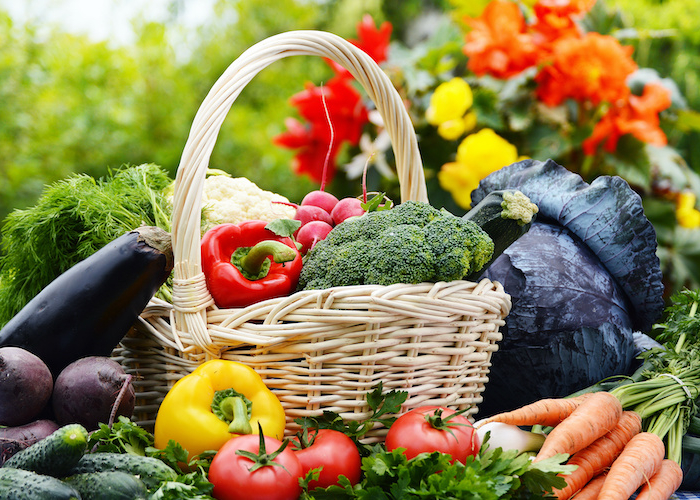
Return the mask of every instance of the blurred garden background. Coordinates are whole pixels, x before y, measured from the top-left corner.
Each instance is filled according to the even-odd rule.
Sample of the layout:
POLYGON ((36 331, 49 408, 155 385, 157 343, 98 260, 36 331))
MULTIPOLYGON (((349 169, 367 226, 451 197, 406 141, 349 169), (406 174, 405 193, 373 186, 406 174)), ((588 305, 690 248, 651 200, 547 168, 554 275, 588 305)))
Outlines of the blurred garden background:
MULTIPOLYGON (((99 179, 123 165, 155 163, 174 176, 192 119, 207 92, 226 67, 247 48, 272 34, 300 28, 331 31, 371 50, 406 101, 419 138, 431 202, 459 214, 469 208, 469 192, 484 175, 519 158, 553 159, 590 181, 600 175, 620 175, 643 197, 646 212, 657 230, 659 253, 669 289, 700 286, 700 98, 700 3, 696 0, 549 0, 513 2, 502 0, 240 0, 172 0, 158 20, 134 14, 128 39, 90 36, 45 23, 41 15, 20 20, 0 4, 0 220, 35 203, 46 185, 80 172, 99 179), (186 23, 193 10, 208 9, 197 24, 186 23)), ((279 62, 259 74, 240 96, 226 120, 211 159, 211 167, 242 176, 297 203, 305 193, 319 186, 322 160, 332 148, 328 189, 339 195, 360 194, 363 168, 367 167, 368 189, 382 191, 399 201, 390 148, 366 98, 341 72, 319 58, 295 57, 279 62), (330 146, 326 132, 313 131, 321 108, 339 133, 330 146)))

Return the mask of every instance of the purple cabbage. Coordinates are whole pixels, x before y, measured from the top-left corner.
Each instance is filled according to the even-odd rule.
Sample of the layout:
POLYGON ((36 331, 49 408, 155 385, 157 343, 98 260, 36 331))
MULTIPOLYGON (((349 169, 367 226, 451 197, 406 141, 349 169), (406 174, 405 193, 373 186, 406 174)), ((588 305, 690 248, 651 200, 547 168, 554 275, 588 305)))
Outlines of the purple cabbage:
POLYGON ((472 193, 472 203, 476 204, 491 191, 505 189, 518 189, 528 196, 539 208, 538 219, 549 219, 566 228, 581 239, 598 258, 619 285, 632 307, 631 315, 634 328, 646 332, 662 316, 664 308, 662 274, 656 250, 657 246, 655 229, 644 214, 640 196, 620 177, 601 176, 588 184, 578 175, 550 160, 543 162, 532 160, 525 160, 505 167, 486 177, 472 193))
POLYGON ((489 378, 479 409, 480 417, 512 409, 545 397, 562 397, 593 384, 606 377, 631 371, 636 353, 629 304, 619 286, 596 257, 577 236, 559 225, 536 221, 527 233, 515 242, 490 265, 483 276, 502 284, 511 297, 513 306, 502 329, 503 337, 498 350, 492 356, 489 378))
POLYGON ((653 227, 644 214, 640 197, 620 177, 600 177, 588 185, 581 177, 550 160, 546 162, 527 160, 506 167, 488 176, 472 194, 472 203, 476 204, 493 190, 519 189, 538 205, 540 211, 530 230, 508 248, 485 271, 484 276, 502 284, 511 297, 513 306, 502 330, 504 337, 493 357, 488 382, 479 408, 481 417, 508 410, 545 397, 563 397, 593 384, 609 376, 628 373, 633 369, 636 352, 634 331, 647 331, 661 318, 664 308, 662 276, 656 250, 656 235, 653 227))

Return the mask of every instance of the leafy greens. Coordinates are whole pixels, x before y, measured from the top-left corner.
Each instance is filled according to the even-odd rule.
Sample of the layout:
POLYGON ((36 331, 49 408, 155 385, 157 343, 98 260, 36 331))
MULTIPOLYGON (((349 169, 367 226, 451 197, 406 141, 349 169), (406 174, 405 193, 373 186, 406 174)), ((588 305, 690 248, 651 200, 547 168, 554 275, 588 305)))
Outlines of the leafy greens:
POLYGON ((0 328, 53 279, 121 235, 143 225, 153 225, 170 231, 170 204, 166 201, 165 189, 173 183, 166 171, 154 164, 144 164, 137 166, 124 166, 101 180, 82 174, 77 174, 46 187, 36 204, 26 209, 12 211, 4 221, 2 229, 2 251, 0 255, 0 328))

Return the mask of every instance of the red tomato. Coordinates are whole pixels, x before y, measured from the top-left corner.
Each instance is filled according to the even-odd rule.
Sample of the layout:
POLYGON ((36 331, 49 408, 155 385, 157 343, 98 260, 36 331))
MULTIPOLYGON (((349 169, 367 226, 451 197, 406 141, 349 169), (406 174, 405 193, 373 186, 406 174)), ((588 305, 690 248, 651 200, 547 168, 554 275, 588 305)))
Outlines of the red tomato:
POLYGON ((468 456, 477 455, 480 445, 477 434, 469 420, 462 415, 451 416, 457 412, 447 408, 434 406, 418 407, 406 413, 398 418, 391 426, 386 436, 385 443, 388 450, 403 448, 408 459, 413 458, 421 453, 438 451, 452 456, 451 462, 459 461, 465 463, 468 456))
POLYGON ((324 488, 338 483, 338 477, 344 474, 353 485, 359 482, 361 474, 361 459, 357 447, 350 437, 339 431, 327 429, 309 431, 309 440, 313 440, 308 447, 300 448, 299 439, 292 440, 292 444, 296 446, 295 453, 301 464, 304 476, 311 469, 322 467, 318 480, 309 481, 309 491, 319 486, 324 488))
POLYGON ((288 446, 278 454, 277 453, 283 442, 265 435, 263 445, 258 434, 249 434, 232 438, 221 447, 214 457, 210 466, 208 478, 214 487, 212 496, 218 500, 296 500, 300 495, 302 490, 298 482, 302 474, 301 464, 293 451, 288 446), (258 456, 257 460, 236 453, 240 451, 248 452, 258 456))

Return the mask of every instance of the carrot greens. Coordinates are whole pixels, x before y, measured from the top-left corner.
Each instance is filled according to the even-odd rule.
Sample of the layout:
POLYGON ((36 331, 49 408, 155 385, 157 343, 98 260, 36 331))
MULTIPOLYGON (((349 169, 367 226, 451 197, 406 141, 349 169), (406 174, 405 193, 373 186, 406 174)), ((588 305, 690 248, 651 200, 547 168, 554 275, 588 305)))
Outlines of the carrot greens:
POLYGON ((683 437, 688 431, 689 425, 698 412, 697 400, 700 395, 700 338, 697 334, 700 328, 700 313, 697 308, 700 303, 700 291, 684 290, 673 295, 669 306, 665 312, 665 322, 657 325, 658 332, 656 338, 662 346, 652 348, 641 354, 642 364, 632 375, 607 379, 585 390, 605 390, 616 396, 621 402, 623 409, 637 412, 643 418, 643 430, 655 434, 664 440, 668 457, 680 465, 683 451, 683 437))

